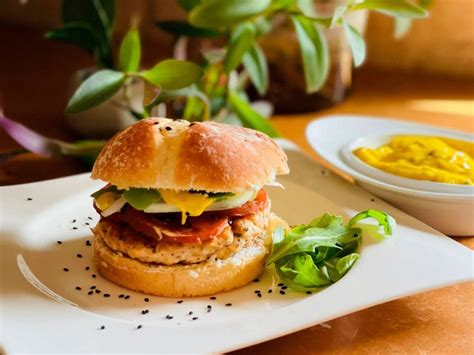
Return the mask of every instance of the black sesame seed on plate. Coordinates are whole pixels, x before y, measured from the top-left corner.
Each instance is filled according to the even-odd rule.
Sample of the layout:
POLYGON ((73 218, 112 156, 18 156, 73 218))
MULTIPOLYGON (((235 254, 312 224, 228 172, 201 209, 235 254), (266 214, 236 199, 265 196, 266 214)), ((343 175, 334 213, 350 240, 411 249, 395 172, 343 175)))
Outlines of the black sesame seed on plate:
POLYGON ((87 218, 90 220, 94 219, 93 218, 89 216, 87 218))
POLYGON ((178 300, 177 303, 179 304, 183 303, 183 300, 178 300))
POLYGON ((149 302, 149 298, 144 298, 145 303, 146 302, 149 302))
POLYGON ((196 317, 193 317, 192 320, 198 320, 200 318, 196 317))
POLYGON ((228 307, 232 306, 232 303, 227 303, 224 305, 228 307))
POLYGON ((92 290, 88 292, 88 295, 92 295, 94 291, 93 292, 92 290))
POLYGON ((28 196, 27 201, 32 201, 32 199, 33 198, 29 197, 28 196))
POLYGON ((75 289, 77 290, 81 290, 81 287, 77 286, 76 287, 75 289))
POLYGON ((283 295, 286 293, 285 291, 281 290, 280 289, 280 294, 283 295))
POLYGON ((210 309, 213 307, 211 305, 207 305, 207 308, 210 309))
POLYGON ((76 257, 78 258, 82 258, 82 255, 81 254, 77 254, 76 257))
POLYGON ((72 223, 76 223, 76 219, 74 219, 73 218, 72 223))
POLYGON ((76 230, 78 229, 78 227, 74 227, 71 229, 76 230))
POLYGON ((85 222, 85 225, 88 226, 91 224, 89 222, 85 222))
POLYGON ((62 241, 59 241, 58 239, 57 244, 62 244, 62 241))
POLYGON ((106 329, 105 328, 105 326, 103 325, 99 328, 102 330, 106 329))
POLYGON ((193 311, 189 311, 188 314, 188 315, 192 315, 193 313, 193 311))
POLYGON ((137 329, 141 329, 142 327, 142 325, 138 325, 137 328, 137 329))
POLYGON ((142 315, 146 314, 145 310, 142 310, 141 313, 142 315))
POLYGON ((65 268, 62 269, 66 272, 70 271, 69 270, 69 269, 65 267, 65 268))

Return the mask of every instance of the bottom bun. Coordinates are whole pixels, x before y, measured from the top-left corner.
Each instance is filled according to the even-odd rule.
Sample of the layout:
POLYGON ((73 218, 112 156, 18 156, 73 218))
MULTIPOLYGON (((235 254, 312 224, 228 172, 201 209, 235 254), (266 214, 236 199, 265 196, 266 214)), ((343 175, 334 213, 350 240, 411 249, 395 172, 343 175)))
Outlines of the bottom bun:
MULTIPOLYGON (((240 250, 228 258, 224 260, 212 258, 200 263, 185 265, 176 265, 168 266, 142 262, 112 250, 104 243, 100 228, 94 228, 94 257, 96 266, 101 275, 113 282, 129 289, 159 296, 172 297, 189 297, 210 295, 240 287, 246 285, 262 273, 267 256, 270 252, 273 229, 261 232, 266 234, 256 239, 254 244, 240 250)), ((273 227, 285 222, 272 214, 269 226, 273 227)))

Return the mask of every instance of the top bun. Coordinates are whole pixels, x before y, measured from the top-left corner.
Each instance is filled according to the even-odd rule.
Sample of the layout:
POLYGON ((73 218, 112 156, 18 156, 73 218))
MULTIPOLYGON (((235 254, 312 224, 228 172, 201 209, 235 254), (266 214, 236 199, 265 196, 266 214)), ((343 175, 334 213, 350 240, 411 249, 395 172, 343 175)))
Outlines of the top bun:
POLYGON ((136 188, 155 188, 181 190, 203 190, 209 192, 240 192, 256 186, 261 186, 274 180, 276 175, 288 173, 287 157, 274 141, 264 134, 250 129, 212 122, 197 122, 193 123, 183 120, 174 120, 163 118, 149 118, 140 121, 115 135, 106 145, 98 156, 92 171, 92 178, 108 182, 121 189, 136 188))

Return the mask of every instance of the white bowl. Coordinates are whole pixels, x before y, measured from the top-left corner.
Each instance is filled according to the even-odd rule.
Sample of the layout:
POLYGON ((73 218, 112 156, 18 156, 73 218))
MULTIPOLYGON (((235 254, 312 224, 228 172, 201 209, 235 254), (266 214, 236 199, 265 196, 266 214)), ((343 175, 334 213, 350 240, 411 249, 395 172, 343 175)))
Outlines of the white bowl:
MULTIPOLYGON (((350 147, 361 137, 374 136, 373 142, 385 139, 389 136, 404 134, 443 136, 468 141, 473 141, 474 137, 466 133, 407 122, 358 116, 341 115, 313 121, 307 128, 306 133, 309 143, 318 154, 339 170, 352 177, 357 184, 379 197, 410 214, 443 233, 456 236, 474 236, 474 194, 451 190, 452 186, 436 183, 411 181, 411 187, 406 186, 400 179, 407 180, 384 172, 373 172, 354 164, 348 163, 345 159, 344 148, 350 147), (390 175, 390 179, 386 180, 386 175, 390 175), (441 184, 443 187, 433 187, 441 184)), ((371 169, 378 170, 371 167, 367 167, 371 169)))

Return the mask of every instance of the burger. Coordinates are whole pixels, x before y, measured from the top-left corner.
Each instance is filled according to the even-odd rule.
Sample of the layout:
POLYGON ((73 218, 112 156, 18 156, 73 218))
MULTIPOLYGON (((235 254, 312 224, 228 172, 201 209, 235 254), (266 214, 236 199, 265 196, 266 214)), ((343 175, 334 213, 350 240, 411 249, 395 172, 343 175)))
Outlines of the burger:
POLYGON ((278 225, 285 225, 284 221, 271 212, 271 203, 263 186, 276 184, 275 176, 289 173, 286 154, 267 136, 254 130, 212 122, 194 122, 161 118, 149 118, 140 121, 114 136, 106 145, 98 157, 93 168, 92 177, 108 184, 93 194, 94 206, 101 218, 93 230, 94 236, 93 247, 95 264, 100 274, 107 279, 129 289, 159 296, 174 297, 203 296, 233 289, 247 284, 260 274, 271 248, 272 232, 278 225))

